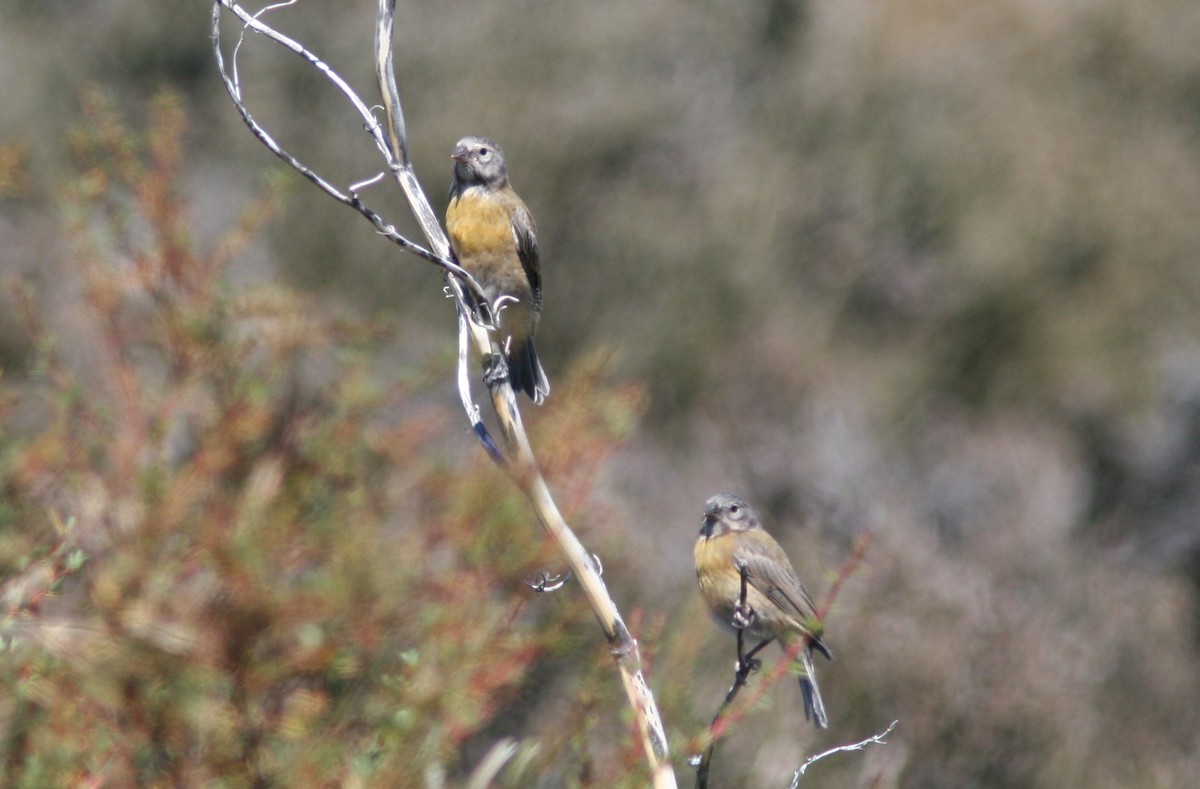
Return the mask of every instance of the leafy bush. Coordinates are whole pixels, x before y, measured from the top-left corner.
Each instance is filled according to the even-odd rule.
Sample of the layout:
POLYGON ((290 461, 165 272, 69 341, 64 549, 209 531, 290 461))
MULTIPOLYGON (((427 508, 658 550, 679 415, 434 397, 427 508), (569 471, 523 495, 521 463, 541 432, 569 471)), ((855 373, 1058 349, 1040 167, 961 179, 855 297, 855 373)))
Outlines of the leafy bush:
MULTIPOLYGON (((178 99, 166 94, 154 102, 145 134, 133 134, 99 95, 86 98, 87 124, 71 136, 77 168, 66 203, 81 283, 73 307, 93 338, 84 364, 68 365, 53 336, 31 324, 38 359, 22 376, 5 378, 0 559, 5 597, 1 757, 12 785, 413 785, 462 778, 493 743, 488 728, 532 713, 549 693, 591 697, 602 643, 570 587, 557 597, 538 597, 520 581, 557 564, 523 502, 457 424, 444 357, 395 369, 386 352, 395 324, 342 317, 329 307, 272 284, 234 288, 226 270, 278 202, 274 187, 246 210, 244 222, 207 253, 193 249, 187 205, 178 192, 185 122, 178 99)), ((641 398, 636 388, 606 385, 602 357, 579 363, 555 391, 569 406, 547 416, 536 432, 547 474, 563 488, 569 511, 583 508, 603 460, 636 420, 641 398)), ((587 704, 554 716, 558 738, 525 747, 509 769, 514 783, 528 765, 577 765, 590 759, 578 732, 589 726, 587 704)), ((588 768, 614 780, 627 768, 620 761, 588 768)), ((37 318, 37 300, 26 293, 29 318, 37 318)))

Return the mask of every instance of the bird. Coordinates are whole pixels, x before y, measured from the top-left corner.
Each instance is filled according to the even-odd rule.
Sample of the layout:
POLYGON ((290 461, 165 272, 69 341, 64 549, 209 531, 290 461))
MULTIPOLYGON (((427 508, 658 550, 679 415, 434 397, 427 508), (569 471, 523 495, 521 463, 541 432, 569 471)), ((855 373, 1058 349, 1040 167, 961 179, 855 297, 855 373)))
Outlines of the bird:
POLYGON ((446 226, 453 251, 460 265, 478 281, 492 308, 511 385, 540 405, 549 393, 550 384, 535 350, 533 339, 542 311, 542 284, 535 222, 528 208, 509 183, 506 158, 500 147, 487 137, 467 136, 459 140, 452 151, 453 175, 446 214, 446 226))
POLYGON ((740 496, 723 493, 709 497, 704 508, 704 516, 694 548, 694 556, 700 593, 717 623, 725 630, 735 634, 739 631, 760 643, 745 656, 739 655, 739 661, 747 660, 772 641, 778 640, 785 649, 798 638, 807 636, 808 642, 796 657, 802 668, 799 679, 804 701, 805 716, 821 729, 828 728, 828 720, 817 682, 812 656, 814 649, 832 661, 833 656, 823 637, 823 624, 809 595, 801 583, 784 550, 763 528, 751 506, 740 496), (743 567, 747 581, 743 606, 741 579, 743 567))

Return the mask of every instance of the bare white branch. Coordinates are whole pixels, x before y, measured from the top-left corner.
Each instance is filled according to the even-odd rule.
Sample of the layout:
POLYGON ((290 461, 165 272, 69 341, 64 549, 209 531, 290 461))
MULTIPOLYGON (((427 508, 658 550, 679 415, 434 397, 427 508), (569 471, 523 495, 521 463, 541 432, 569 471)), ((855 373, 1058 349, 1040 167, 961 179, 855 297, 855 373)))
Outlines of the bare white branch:
POLYGON ((381 172, 369 178, 350 185, 348 189, 352 194, 357 192, 366 187, 371 186, 381 181, 386 177, 386 173, 381 172))
MULTIPOLYGON (((484 424, 479 406, 474 402, 471 391, 469 363, 472 331, 471 322, 465 310, 461 305, 458 312, 458 340, 457 387, 461 403, 473 430, 485 450, 495 463, 503 467, 507 461, 484 424)), ((453 295, 461 301, 461 291, 454 291, 453 295)))
POLYGON ((810 757, 798 768, 788 789, 797 789, 801 777, 810 765, 830 755, 842 752, 862 750, 872 744, 886 744, 886 738, 898 724, 898 720, 894 721, 882 732, 856 743, 836 747, 810 757))
POLYGON ((353 187, 344 192, 322 177, 279 144, 252 116, 242 94, 236 59, 247 29, 252 30, 298 55, 324 75, 343 95, 363 118, 364 126, 387 161, 390 169, 395 171, 399 165, 392 155, 382 128, 369 106, 362 101, 347 82, 315 54, 294 40, 264 23, 260 17, 271 11, 292 3, 286 2, 270 5, 253 14, 232 0, 215 0, 212 15, 212 31, 215 61, 226 89, 243 120, 257 138, 274 154, 335 200, 355 209, 370 221, 379 233, 407 251, 439 266, 463 281, 477 298, 478 303, 486 303, 482 290, 471 275, 451 260, 448 246, 436 254, 408 239, 361 199, 353 187), (220 27, 220 8, 226 8, 243 22, 242 31, 234 48, 231 65, 227 68, 222 49, 220 27))

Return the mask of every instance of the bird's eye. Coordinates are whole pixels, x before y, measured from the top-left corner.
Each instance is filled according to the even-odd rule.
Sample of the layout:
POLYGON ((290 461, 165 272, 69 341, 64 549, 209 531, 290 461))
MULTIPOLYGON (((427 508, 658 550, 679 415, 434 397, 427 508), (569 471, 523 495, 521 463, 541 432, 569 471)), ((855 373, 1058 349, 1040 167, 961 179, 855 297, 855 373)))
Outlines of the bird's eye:
POLYGON ((740 509, 741 509, 739 505, 735 504, 730 506, 730 513, 735 514, 739 513, 740 509))
POLYGON ((484 147, 479 149, 479 156, 482 158, 486 158, 490 152, 488 148, 484 147))

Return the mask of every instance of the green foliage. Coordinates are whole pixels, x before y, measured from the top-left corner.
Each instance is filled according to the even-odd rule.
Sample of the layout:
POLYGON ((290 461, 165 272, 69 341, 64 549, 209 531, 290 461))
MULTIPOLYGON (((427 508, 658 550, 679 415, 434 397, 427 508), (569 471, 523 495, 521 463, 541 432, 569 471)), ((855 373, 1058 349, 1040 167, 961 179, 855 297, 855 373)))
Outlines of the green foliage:
MULTIPOLYGON (((41 356, 25 378, 6 377, 0 400, 18 419, 2 436, 0 562, 5 580, 4 661, 0 665, 0 760, 9 785, 409 786, 467 774, 496 727, 530 738, 507 779, 522 786, 521 770, 593 770, 597 780, 618 781, 624 762, 596 766, 587 753, 586 717, 567 717, 554 737, 538 740, 539 727, 500 726, 537 705, 548 682, 572 698, 596 698, 591 674, 606 671, 589 616, 571 587, 554 597, 537 597, 519 581, 557 563, 517 493, 457 426, 453 403, 425 403, 420 389, 432 378, 389 368, 381 353, 395 326, 340 317, 326 306, 273 285, 233 288, 224 272, 276 204, 271 190, 245 211, 243 223, 206 253, 196 251, 179 185, 185 123, 178 99, 166 94, 153 101, 144 134, 132 132, 99 93, 84 100, 86 121, 70 138, 78 173, 69 183, 67 207, 83 289, 74 308, 95 337, 84 364, 69 364, 51 336, 36 336, 41 356)), ((614 442, 629 433, 641 405, 637 389, 605 384, 606 361, 594 356, 555 387, 565 403, 535 431, 547 474, 563 489, 567 511, 579 512, 614 442)))

